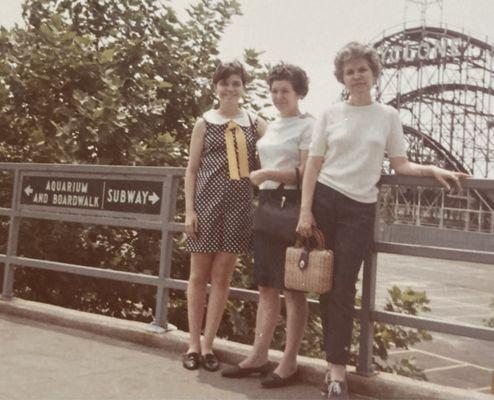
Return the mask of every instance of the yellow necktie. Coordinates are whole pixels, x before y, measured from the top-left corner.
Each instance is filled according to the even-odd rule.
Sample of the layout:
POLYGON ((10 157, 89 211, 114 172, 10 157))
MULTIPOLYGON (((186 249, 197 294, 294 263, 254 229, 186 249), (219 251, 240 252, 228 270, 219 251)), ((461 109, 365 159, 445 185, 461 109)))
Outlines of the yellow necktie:
POLYGON ((225 139, 229 171, 230 179, 238 180, 249 176, 247 145, 244 131, 242 129, 236 122, 230 120, 225 131, 225 139), (237 146, 235 149, 235 143, 236 142, 237 146))

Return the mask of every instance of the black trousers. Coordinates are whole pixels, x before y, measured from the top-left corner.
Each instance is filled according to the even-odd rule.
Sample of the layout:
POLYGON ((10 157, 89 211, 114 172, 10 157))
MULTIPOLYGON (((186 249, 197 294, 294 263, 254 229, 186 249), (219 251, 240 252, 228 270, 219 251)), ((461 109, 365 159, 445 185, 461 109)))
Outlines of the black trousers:
POLYGON ((353 327, 353 318, 356 290, 356 284, 361 265, 372 241, 375 213, 375 203, 364 203, 358 202, 323 184, 317 182, 314 195, 313 212, 318 228, 322 230, 326 240, 326 247, 334 251, 335 256, 334 265, 333 287, 331 291, 321 295, 319 300, 324 339, 324 347, 327 361, 336 364, 346 365, 348 361, 353 327))

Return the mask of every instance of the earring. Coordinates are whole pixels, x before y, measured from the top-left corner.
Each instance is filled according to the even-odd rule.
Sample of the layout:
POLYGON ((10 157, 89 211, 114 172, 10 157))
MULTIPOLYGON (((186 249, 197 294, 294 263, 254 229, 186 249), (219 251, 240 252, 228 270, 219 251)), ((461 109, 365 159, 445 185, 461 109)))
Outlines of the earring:
POLYGON ((341 100, 343 100, 343 101, 348 99, 349 97, 349 92, 345 86, 342 91, 340 97, 341 95, 341 100))

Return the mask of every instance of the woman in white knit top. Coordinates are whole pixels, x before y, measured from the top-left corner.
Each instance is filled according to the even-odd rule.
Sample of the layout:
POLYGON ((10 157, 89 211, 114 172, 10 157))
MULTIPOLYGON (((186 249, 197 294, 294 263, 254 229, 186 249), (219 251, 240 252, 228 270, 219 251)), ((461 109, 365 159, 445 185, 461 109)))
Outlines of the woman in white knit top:
POLYGON ((448 171, 431 165, 419 165, 411 162, 407 159, 402 127, 397 110, 389 106, 372 101, 371 90, 381 70, 379 57, 375 49, 353 41, 339 51, 335 59, 335 74, 339 82, 343 83, 349 95, 348 100, 332 105, 317 121, 314 130, 302 190, 301 212, 297 232, 304 236, 310 236, 315 225, 323 231, 327 244, 335 253, 333 288, 329 293, 321 295, 320 300, 325 352, 328 364, 324 394, 330 399, 348 399, 348 393, 345 372, 351 340, 356 281, 361 264, 372 240, 375 205, 378 191, 376 185, 381 174, 382 163, 386 152, 394 171, 399 174, 421 176, 433 176, 449 190, 449 180, 457 184, 466 174, 448 171))

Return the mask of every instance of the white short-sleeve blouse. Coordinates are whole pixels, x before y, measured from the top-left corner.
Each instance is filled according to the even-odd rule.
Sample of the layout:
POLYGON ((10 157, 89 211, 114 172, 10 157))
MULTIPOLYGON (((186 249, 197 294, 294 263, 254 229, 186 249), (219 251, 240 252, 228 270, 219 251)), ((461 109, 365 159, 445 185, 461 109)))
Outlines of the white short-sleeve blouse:
POLYGON ((353 106, 344 101, 332 106, 322 114, 315 124, 309 155, 314 156, 324 156, 324 161, 318 177, 318 182, 326 185, 357 201, 365 203, 371 203, 376 201, 378 192, 376 185, 380 178, 385 152, 389 158, 400 156, 406 156, 406 146, 401 122, 397 110, 390 106, 375 102, 367 106, 353 106))
MULTIPOLYGON (((274 121, 269 124, 265 133, 257 143, 257 148, 261 165, 261 168, 279 170, 294 168, 298 167, 300 163, 300 150, 308 150, 310 145, 312 131, 315 120, 310 114, 302 114, 302 115, 291 117, 277 117, 274 121)), ((279 186, 279 182, 269 181, 265 181, 260 185, 260 189, 274 189, 279 186)), ((296 188, 296 185, 290 185, 286 184, 284 188, 291 189, 296 188)))

